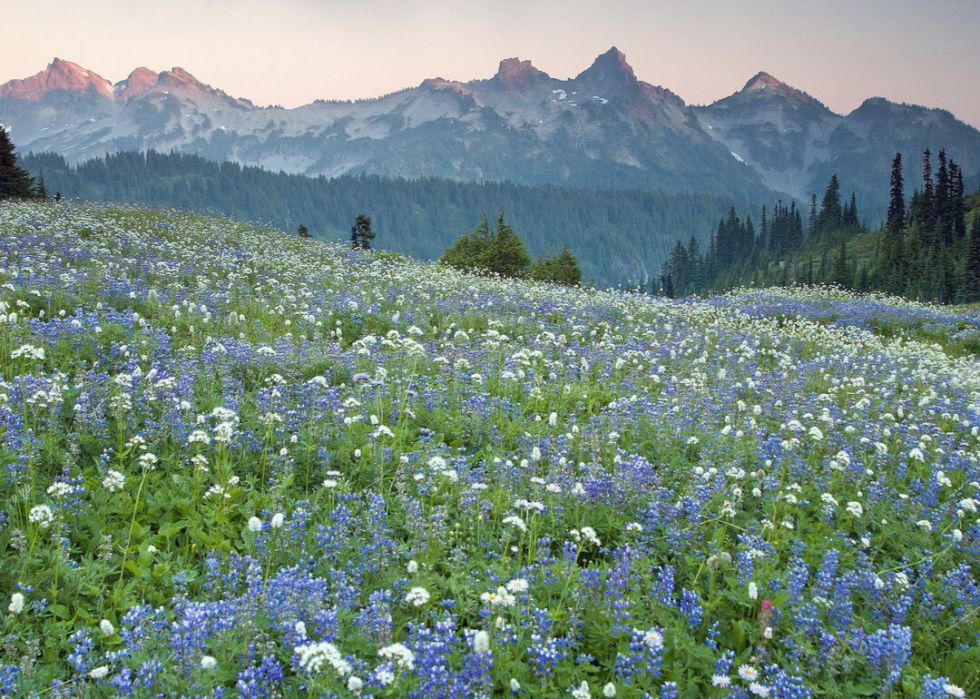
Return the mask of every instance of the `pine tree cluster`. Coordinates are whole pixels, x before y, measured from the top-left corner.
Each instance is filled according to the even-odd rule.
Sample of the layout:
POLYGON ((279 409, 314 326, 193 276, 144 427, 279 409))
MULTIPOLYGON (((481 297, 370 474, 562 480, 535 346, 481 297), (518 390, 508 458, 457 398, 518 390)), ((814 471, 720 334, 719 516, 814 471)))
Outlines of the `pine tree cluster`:
POLYGON ((880 231, 871 231, 861 221, 854 193, 842 204, 840 181, 833 175, 818 206, 816 194, 812 197, 806 227, 795 204, 762 207, 758 235, 749 216, 744 222, 733 208, 713 231, 708 251, 702 256, 693 237, 686 246, 677 242, 652 292, 670 296, 711 293, 739 286, 750 286, 828 283, 860 291, 882 291, 921 300, 945 303, 980 302, 980 196, 974 198, 973 223, 969 225, 970 203, 965 191, 962 169, 941 150, 935 174, 930 150, 924 151, 922 163, 922 185, 906 203, 902 154, 896 154, 891 170, 889 216, 880 231))
POLYGON ((484 216, 481 222, 472 233, 462 235, 445 251, 440 259, 441 263, 466 271, 492 274, 507 278, 528 278, 571 286, 581 283, 581 273, 577 260, 567 248, 534 261, 527 252, 523 242, 501 214, 497 220, 495 229, 491 231, 488 217, 484 216))
POLYGON ((915 191, 906 208, 901 168, 901 154, 897 155, 893 164, 891 182, 891 202, 883 240, 872 278, 875 287, 892 293, 944 303, 973 302, 980 301, 980 234, 980 216, 975 214, 972 230, 968 236, 966 196, 961 168, 941 150, 938 155, 938 169, 933 180, 932 155, 928 148, 923 154, 922 189, 915 191))

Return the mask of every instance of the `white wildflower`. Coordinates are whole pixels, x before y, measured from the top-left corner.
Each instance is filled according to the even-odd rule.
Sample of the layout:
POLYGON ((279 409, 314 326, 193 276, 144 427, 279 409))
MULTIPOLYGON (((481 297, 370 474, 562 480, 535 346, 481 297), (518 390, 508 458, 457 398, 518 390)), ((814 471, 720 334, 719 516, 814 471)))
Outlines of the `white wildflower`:
POLYGON ((415 657, 413 652, 401 643, 395 643, 379 650, 378 655, 383 659, 388 659, 393 660, 400 669, 407 670, 413 670, 415 657))
POLYGON ((405 601, 412 606, 419 607, 423 606, 428 602, 432 595, 423 587, 414 587, 405 595, 405 601))
POLYGON ((19 592, 16 592, 11 595, 11 601, 7 608, 9 612, 14 615, 18 615, 23 612, 25 604, 25 598, 23 594, 19 592))

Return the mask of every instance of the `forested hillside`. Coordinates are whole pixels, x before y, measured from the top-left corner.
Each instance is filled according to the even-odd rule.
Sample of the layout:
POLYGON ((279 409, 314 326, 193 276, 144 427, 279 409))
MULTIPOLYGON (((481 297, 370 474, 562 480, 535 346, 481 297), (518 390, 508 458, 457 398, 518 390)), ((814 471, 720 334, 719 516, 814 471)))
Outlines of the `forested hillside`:
POLYGON ((153 153, 121 153, 70 167, 60 155, 30 154, 21 160, 34 176, 43 174, 49 193, 92 201, 116 201, 155 206, 170 206, 197 211, 211 211, 239 219, 271 223, 289 231, 305 224, 316 238, 345 239, 358 212, 369 214, 379 235, 373 245, 423 259, 435 259, 461 234, 471 231, 485 214, 494 217, 503 213, 528 245, 529 252, 539 257, 568 247, 580 261, 584 281, 607 285, 647 282, 659 272, 675 242, 693 236, 705 242, 715 221, 733 206, 747 204, 707 194, 672 194, 644 191, 597 191, 550 185, 532 186, 503 183, 464 183, 432 178, 412 180, 350 175, 333 179, 268 172, 259 168, 211 162, 197 156, 153 153))
POLYGON ((911 164, 898 153, 893 160, 890 182, 881 187, 890 197, 888 218, 880 224, 871 228, 859 212, 854 194, 844 196, 842 183, 833 175, 820 202, 813 196, 806 215, 793 203, 762 207, 754 224, 752 214, 742 216, 733 207, 714 229, 706 249, 693 237, 686 245, 677 242, 659 280, 655 280, 650 290, 671 296, 709 293, 739 286, 752 286, 832 284, 857 291, 881 291, 914 299, 948 303, 972 303, 980 301, 980 194, 968 194, 973 191, 957 163, 941 150, 935 157, 927 149, 918 161, 922 176, 908 197, 904 173, 911 164))

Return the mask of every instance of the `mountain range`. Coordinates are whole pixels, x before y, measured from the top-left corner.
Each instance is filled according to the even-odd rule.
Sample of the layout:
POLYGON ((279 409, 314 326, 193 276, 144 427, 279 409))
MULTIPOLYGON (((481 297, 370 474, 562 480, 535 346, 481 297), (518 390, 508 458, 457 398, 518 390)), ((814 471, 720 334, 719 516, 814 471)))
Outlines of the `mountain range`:
POLYGON ((667 192, 698 191, 758 202, 777 194, 804 200, 822 191, 832 173, 839 176, 846 192, 855 191, 864 212, 878 216, 887 198, 888 169, 896 151, 905 152, 909 176, 918 181, 918 156, 924 148, 945 149, 969 177, 980 175, 980 132, 945 111, 870 98, 848 115, 836 114, 815 98, 761 72, 736 93, 705 107, 688 105, 672 91, 639 80, 621 52, 612 47, 572 80, 554 79, 525 60, 506 58, 492 78, 463 82, 437 78, 373 100, 316 102, 296 108, 262 107, 209 86, 179 67, 158 73, 142 66, 116 84, 72 62, 56 59, 39 74, 0 85, 0 117, 21 152, 55 152, 75 162, 125 150, 174 151, 296 174, 333 176, 361 173, 406 177, 434 176, 464 181, 509 181, 532 184, 555 183, 602 189, 657 189, 667 192))

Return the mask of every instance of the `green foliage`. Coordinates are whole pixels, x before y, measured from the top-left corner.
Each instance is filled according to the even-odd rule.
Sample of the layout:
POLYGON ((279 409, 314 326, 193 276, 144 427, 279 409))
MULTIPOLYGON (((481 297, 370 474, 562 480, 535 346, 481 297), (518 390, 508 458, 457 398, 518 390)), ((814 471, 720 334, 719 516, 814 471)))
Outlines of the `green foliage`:
POLYGON ((495 230, 490 231, 488 219, 485 215, 481 222, 471 234, 465 234, 446 250, 439 261, 462 270, 477 271, 509 278, 525 276, 531 264, 531 258, 528 254, 520 237, 516 235, 512 226, 505 222, 503 213, 497 219, 495 230))
POLYGON ((537 261, 533 267, 531 274, 533 278, 542 281, 547 281, 567 286, 578 286, 581 282, 581 271, 575 256, 566 248, 556 255, 550 255, 537 261))
POLYGON ((356 216, 355 222, 351 229, 351 235, 350 237, 352 249, 360 249, 367 250, 371 249, 371 241, 376 237, 376 233, 372 229, 372 223, 370 218, 361 213, 356 216))
POLYGON ((489 238, 489 242, 484 259, 487 271, 506 277, 517 277, 526 273, 531 261, 522 241, 515 233, 513 227, 505 223, 503 213, 498 218, 495 231, 489 238))
POLYGON ((964 301, 970 303, 980 301, 980 206, 975 210, 972 230, 964 262, 964 301))
POLYGON ((457 269, 495 275, 506 278, 519 278, 523 277, 570 286, 578 285, 581 281, 581 271, 574 256, 566 247, 559 253, 533 261, 520 238, 501 213, 497 220, 495 230, 490 230, 488 217, 484 215, 480 223, 471 233, 462 235, 441 255, 440 262, 457 269))
POLYGON ((13 143, 4 127, 0 124, 0 199, 15 198, 29 198, 37 196, 45 198, 43 179, 41 179, 40 192, 34 188, 33 180, 25 169, 19 166, 13 143))

